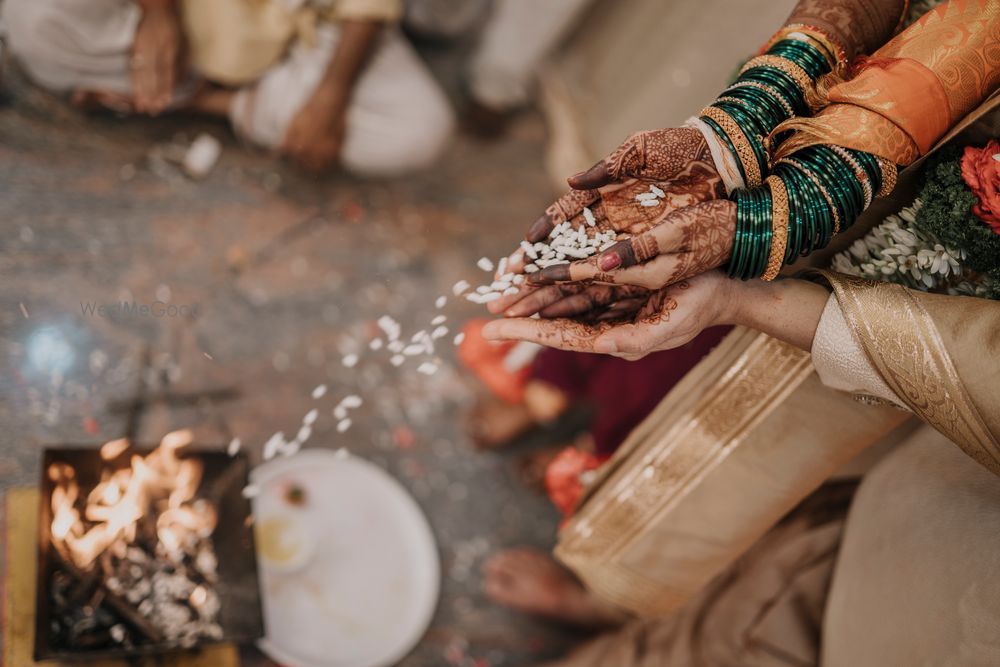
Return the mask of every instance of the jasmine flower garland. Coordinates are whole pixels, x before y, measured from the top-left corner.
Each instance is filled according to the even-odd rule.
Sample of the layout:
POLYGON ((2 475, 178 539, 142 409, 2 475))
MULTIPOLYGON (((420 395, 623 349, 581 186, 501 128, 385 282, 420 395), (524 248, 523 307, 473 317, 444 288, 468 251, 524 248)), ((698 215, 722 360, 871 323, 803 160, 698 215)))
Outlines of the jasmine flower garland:
POLYGON ((925 184, 913 204, 890 216, 847 250, 835 256, 831 268, 839 272, 868 279, 891 282, 922 291, 1000 299, 1000 236, 972 214, 971 210, 977 199, 964 183, 960 171, 959 149, 948 149, 928 164, 924 171, 925 184))

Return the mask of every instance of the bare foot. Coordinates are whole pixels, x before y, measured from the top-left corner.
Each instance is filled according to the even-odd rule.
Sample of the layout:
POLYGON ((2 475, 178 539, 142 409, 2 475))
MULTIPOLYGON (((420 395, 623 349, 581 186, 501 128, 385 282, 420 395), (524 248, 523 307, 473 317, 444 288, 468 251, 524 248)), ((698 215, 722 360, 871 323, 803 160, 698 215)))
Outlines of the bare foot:
POLYGON ((590 594, 576 578, 548 554, 533 548, 518 548, 499 552, 487 560, 483 567, 484 589, 488 596, 499 604, 527 613, 587 628, 605 628, 619 625, 626 619, 619 612, 606 607, 590 594))
POLYGON ((511 404, 491 396, 481 396, 467 417, 467 430, 477 447, 484 449, 499 449, 538 425, 523 404, 511 404))
POLYGON ((84 112, 109 111, 126 114, 133 112, 133 105, 131 96, 113 92, 76 89, 70 97, 70 103, 84 112))
POLYGON ((228 116, 232 102, 236 94, 233 90, 211 86, 204 86, 193 98, 190 105, 193 110, 210 115, 224 117, 228 116))

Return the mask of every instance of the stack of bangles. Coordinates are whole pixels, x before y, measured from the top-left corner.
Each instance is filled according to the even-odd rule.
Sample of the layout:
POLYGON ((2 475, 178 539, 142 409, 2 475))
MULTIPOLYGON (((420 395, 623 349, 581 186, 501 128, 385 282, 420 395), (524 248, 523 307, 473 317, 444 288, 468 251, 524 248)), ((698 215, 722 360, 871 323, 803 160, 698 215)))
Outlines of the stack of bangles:
POLYGON ((746 187, 759 186, 768 173, 769 161, 765 140, 778 125, 791 117, 810 115, 816 79, 829 72, 842 69, 846 60, 843 49, 839 47, 822 31, 811 26, 790 25, 785 27, 772 38, 764 54, 753 58, 744 65, 736 81, 720 95, 718 99, 700 113, 700 119, 709 126, 736 158, 737 165, 746 187))
POLYGON ((762 187, 735 190, 732 196, 736 204, 736 224, 734 242, 728 273, 731 278, 773 280, 784 265, 827 245, 833 235, 849 227, 870 204, 874 196, 886 196, 896 186, 896 164, 872 154, 832 145, 814 145, 802 149, 779 161, 762 187))

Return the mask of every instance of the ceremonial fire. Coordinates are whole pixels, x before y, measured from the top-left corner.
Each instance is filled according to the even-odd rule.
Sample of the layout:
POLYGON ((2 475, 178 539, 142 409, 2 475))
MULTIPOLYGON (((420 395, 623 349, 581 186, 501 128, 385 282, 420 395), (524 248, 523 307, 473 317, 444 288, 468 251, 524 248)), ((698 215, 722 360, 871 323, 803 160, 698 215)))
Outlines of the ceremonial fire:
MULTIPOLYGON (((39 585, 39 631, 46 636, 36 641, 36 653, 145 653, 188 647, 229 637, 220 619, 222 589, 213 535, 220 521, 220 504, 239 515, 238 525, 227 530, 241 575, 250 579, 256 603, 256 570, 249 533, 248 507, 239 495, 246 473, 246 461, 211 452, 186 454, 183 450, 193 441, 190 430, 170 432, 152 452, 135 452, 124 438, 106 443, 100 450, 63 450, 55 459, 46 456, 47 515, 42 518, 48 528, 48 545, 43 544, 39 585), (212 475, 206 475, 206 461, 212 462, 212 475)), ((259 622, 259 607, 253 606, 251 620, 259 622)))

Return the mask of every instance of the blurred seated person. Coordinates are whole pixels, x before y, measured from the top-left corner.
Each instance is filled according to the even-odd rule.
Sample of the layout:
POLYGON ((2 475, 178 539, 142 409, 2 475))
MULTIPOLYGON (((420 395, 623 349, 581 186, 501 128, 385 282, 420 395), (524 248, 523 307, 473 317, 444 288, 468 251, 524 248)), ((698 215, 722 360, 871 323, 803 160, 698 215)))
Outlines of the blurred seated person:
POLYGON ((264 148, 275 149, 309 169, 320 170, 339 163, 354 173, 384 175, 426 167, 439 155, 452 131, 453 115, 445 96, 411 46, 393 24, 401 12, 399 0, 96 0, 6 0, 0 9, 11 53, 36 83, 55 93, 67 93, 77 105, 154 116, 178 109, 228 117, 237 135, 264 148))

